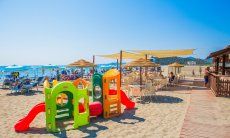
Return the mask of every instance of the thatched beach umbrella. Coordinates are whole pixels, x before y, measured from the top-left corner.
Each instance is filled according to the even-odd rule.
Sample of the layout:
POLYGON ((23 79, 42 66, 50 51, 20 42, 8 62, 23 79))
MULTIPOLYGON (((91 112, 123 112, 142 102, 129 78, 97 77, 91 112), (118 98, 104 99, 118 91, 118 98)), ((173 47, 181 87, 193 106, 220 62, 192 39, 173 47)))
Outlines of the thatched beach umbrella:
POLYGON ((180 73, 179 69, 180 69, 185 66, 183 66, 183 65, 176 62, 173 63, 168 65, 168 67, 172 67, 173 68, 174 66, 175 70, 175 75, 176 73, 176 69, 178 69, 178 73, 180 73))
POLYGON ((125 67, 140 67, 140 85, 142 85, 142 67, 158 67, 159 65, 160 64, 156 64, 147 59, 139 58, 141 59, 136 60, 126 64, 125 67))
POLYGON ((77 67, 81 68, 82 76, 83 78, 83 68, 90 67, 95 67, 96 65, 95 64, 90 62, 83 59, 81 59, 79 60, 74 62, 68 65, 70 67, 77 67))

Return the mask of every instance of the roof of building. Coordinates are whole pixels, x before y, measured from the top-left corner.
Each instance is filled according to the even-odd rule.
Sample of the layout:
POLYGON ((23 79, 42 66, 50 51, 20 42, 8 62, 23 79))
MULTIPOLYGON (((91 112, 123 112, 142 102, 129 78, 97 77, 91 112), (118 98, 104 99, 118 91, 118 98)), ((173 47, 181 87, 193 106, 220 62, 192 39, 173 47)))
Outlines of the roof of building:
POLYGON ((206 58, 209 58, 221 56, 225 54, 230 54, 230 45, 226 46, 225 48, 218 51, 216 51, 212 53, 210 53, 210 55, 206 58))

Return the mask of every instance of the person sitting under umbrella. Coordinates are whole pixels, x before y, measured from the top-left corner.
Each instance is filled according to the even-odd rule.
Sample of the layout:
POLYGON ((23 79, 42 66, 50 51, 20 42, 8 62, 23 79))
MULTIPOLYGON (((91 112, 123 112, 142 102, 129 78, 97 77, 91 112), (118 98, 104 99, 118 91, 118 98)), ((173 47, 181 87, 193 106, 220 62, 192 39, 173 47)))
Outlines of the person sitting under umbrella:
POLYGON ((172 83, 174 81, 175 77, 176 76, 172 73, 174 72, 170 72, 169 77, 169 83, 172 83))

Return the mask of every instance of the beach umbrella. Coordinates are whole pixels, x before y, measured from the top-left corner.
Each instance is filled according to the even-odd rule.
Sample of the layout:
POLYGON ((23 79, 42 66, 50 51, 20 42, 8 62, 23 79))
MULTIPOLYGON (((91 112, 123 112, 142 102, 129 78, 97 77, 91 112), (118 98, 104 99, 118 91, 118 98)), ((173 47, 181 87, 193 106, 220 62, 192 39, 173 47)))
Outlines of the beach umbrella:
POLYGON ((8 71, 20 71, 25 70, 25 67, 23 66, 16 65, 13 65, 5 67, 5 70, 8 71))
POLYGON ((178 69, 178 73, 179 73, 179 69, 185 66, 182 66, 184 65, 177 63, 179 62, 175 62, 173 63, 168 65, 168 67, 176 68, 175 69, 175 75, 176 73, 176 69, 178 69))
POLYGON ((51 74, 51 70, 54 69, 55 69, 59 67, 56 65, 49 64, 47 65, 43 65, 42 68, 42 73, 44 76, 45 70, 46 69, 48 69, 50 72, 51 74))
MULTIPOLYGON (((139 59, 134 61, 128 62, 130 63, 125 64, 125 67, 140 67, 140 87, 142 84, 142 67, 157 67, 160 65, 152 62, 148 59, 139 58, 141 59, 139 59)), ((141 87, 140 88, 141 90, 141 87)))
POLYGON ((90 67, 95 67, 96 65, 95 64, 90 62, 83 59, 81 59, 79 60, 74 62, 69 64, 69 65, 66 66, 71 67, 77 67, 81 68, 82 76, 83 78, 83 68, 90 67))
POLYGON ((41 67, 48 69, 58 68, 58 66, 57 65, 47 64, 49 65, 44 65, 41 67))
POLYGON ((4 71, 7 72, 23 72, 29 69, 29 67, 27 66, 13 65, 9 66, 8 66, 4 68, 4 71))

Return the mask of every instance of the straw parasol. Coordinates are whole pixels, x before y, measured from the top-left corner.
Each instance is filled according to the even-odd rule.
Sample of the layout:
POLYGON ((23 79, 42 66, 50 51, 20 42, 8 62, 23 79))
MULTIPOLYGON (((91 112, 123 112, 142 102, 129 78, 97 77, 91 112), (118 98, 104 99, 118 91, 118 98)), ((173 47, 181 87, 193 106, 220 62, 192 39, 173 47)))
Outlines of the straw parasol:
POLYGON ((68 65, 68 66, 73 67, 83 67, 81 68, 86 67, 92 67, 96 66, 92 63, 83 59, 81 59, 79 60, 74 62, 68 65))
POLYGON ((140 58, 140 59, 130 62, 125 65, 125 67, 140 67, 140 87, 142 84, 142 67, 157 67, 160 65, 152 62, 148 59, 146 59, 140 58))
POLYGON ((175 74, 176 74, 176 70, 178 67, 178 74, 180 72, 179 69, 183 67, 184 67, 184 65, 177 63, 179 62, 175 62, 173 63, 168 65, 168 67, 172 67, 173 68, 174 66, 175 70, 175 74))
POLYGON ((80 67, 82 72, 82 78, 83 76, 83 68, 88 67, 95 67, 96 65, 95 64, 90 62, 83 59, 81 59, 79 60, 74 62, 66 66, 73 67, 80 67))

